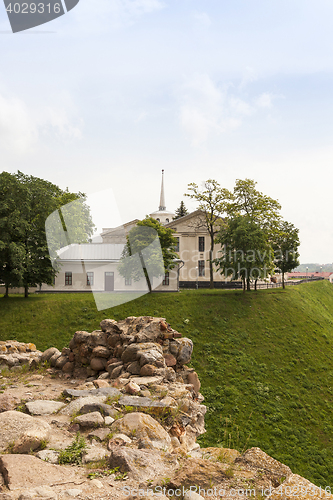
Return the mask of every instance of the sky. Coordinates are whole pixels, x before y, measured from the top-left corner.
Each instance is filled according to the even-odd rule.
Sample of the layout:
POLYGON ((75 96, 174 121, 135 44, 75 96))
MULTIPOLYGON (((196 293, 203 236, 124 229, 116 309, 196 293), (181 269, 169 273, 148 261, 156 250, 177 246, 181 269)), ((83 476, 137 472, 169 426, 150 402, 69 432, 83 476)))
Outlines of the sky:
POLYGON ((333 3, 328 0, 135 0, 81 0, 74 9, 50 23, 19 33, 12 34, 3 2, 0 3, 0 156, 1 170, 13 173, 17 170, 49 180, 62 188, 97 196, 106 205, 102 226, 112 227, 113 213, 124 222, 141 217, 158 209, 162 169, 165 169, 165 192, 167 209, 175 210, 183 199, 189 211, 195 210, 196 203, 183 196, 189 183, 214 179, 231 191, 237 179, 254 178, 260 191, 282 203, 282 217, 300 229, 300 262, 333 263, 333 204, 331 199, 333 152, 333 3))

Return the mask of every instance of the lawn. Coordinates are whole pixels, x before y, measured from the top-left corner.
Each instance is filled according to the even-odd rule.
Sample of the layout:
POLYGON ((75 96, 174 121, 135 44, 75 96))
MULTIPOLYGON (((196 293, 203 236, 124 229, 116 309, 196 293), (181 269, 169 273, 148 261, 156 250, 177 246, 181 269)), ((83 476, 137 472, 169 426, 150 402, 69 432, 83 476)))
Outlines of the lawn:
POLYGON ((21 297, 0 298, 0 340, 15 339, 26 342, 32 341, 42 350, 54 345, 60 348, 67 345, 76 330, 97 330, 101 320, 108 317, 118 320, 130 316, 148 315, 165 317, 172 327, 194 340, 192 365, 198 372, 202 385, 202 390, 208 410, 206 420, 207 433, 201 438, 201 446, 223 445, 241 450, 253 446, 258 446, 271 455, 291 467, 293 471, 324 487, 333 484, 333 418, 332 414, 333 392, 333 286, 327 280, 281 289, 262 290, 245 294, 241 291, 197 290, 145 295, 135 300, 108 310, 98 312, 91 294, 67 294, 35 295, 25 299, 21 297))

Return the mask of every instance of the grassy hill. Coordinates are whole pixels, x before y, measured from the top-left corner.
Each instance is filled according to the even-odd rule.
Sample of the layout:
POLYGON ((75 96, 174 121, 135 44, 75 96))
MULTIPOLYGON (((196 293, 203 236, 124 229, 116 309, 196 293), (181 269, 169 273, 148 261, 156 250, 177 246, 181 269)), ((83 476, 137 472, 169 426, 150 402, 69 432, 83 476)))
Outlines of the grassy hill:
POLYGON ((164 316, 173 327, 192 339, 195 347, 192 363, 199 375, 208 410, 206 421, 207 432, 201 439, 201 446, 223 445, 241 450, 253 446, 258 446, 275 458, 290 466, 293 471, 324 487, 333 483, 333 284, 321 281, 283 289, 264 290, 244 294, 240 291, 201 290, 176 293, 146 295, 136 300, 109 310, 97 312, 92 295, 80 294, 46 295, 0 299, 0 341, 12 338, 26 342, 33 341, 42 350, 52 346, 62 347, 68 343, 75 331, 97 329, 101 319, 111 317, 118 320, 131 315, 164 316))

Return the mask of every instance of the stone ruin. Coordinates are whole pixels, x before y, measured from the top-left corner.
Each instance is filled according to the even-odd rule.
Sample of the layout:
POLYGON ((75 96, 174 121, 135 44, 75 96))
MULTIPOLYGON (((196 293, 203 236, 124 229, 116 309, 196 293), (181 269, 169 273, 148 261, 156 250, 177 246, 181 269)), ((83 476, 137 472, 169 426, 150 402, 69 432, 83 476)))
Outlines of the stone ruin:
MULTIPOLYGON (((0 500, 61 500, 70 497, 85 499, 154 500, 156 493, 148 493, 147 484, 153 487, 168 484, 168 491, 184 491, 183 500, 204 500, 205 496, 185 489, 194 486, 213 491, 212 500, 228 497, 243 499, 253 492, 270 500, 290 499, 289 492, 296 490, 298 500, 320 499, 323 491, 259 449, 251 448, 242 455, 237 451, 224 448, 201 448, 195 439, 205 432, 204 425, 205 406, 201 404, 200 383, 196 372, 187 366, 191 359, 193 342, 171 328, 164 318, 144 317, 129 317, 122 321, 106 319, 100 323, 101 330, 91 332, 77 331, 67 347, 60 351, 53 346, 42 353, 34 345, 11 341, 0 342, 0 368, 2 382, 6 379, 6 371, 17 372, 47 361, 51 366, 46 371, 60 388, 61 397, 54 401, 54 385, 41 374, 33 374, 24 394, 29 397, 21 408, 11 400, 19 385, 10 385, 0 396, 0 500), (82 463, 88 465, 106 459, 110 475, 103 476, 103 470, 98 469, 98 478, 89 479, 83 468, 59 465, 60 450, 72 442, 73 434, 79 431, 90 443, 82 457, 82 463), (118 485, 117 468, 122 477, 128 475, 125 483, 128 488, 146 488, 147 494, 124 495, 123 486, 118 485), (52 399, 48 400, 43 392, 47 387, 52 399)), ((156 498, 170 500, 170 493, 165 493, 156 498)), ((333 500, 333 495, 325 493, 325 498, 333 500)))
POLYGON ((19 370, 25 363, 31 366, 48 361, 53 369, 67 377, 78 379, 85 379, 89 382, 94 381, 96 388, 106 387, 103 382, 122 391, 123 396, 119 400, 119 404, 124 407, 131 407, 137 411, 145 411, 153 414, 170 413, 179 416, 168 429, 173 448, 181 448, 185 453, 200 448, 196 441, 197 437, 205 432, 204 421, 206 407, 201 404, 204 398, 200 393, 200 382, 195 370, 185 365, 190 362, 193 349, 193 342, 170 327, 164 318, 148 317, 129 317, 118 322, 112 319, 105 319, 100 324, 101 329, 91 332, 77 331, 69 343, 69 347, 63 348, 61 352, 53 346, 44 352, 37 351, 33 344, 24 344, 13 341, 3 342, 1 346, 0 367, 6 365, 12 370, 19 370))

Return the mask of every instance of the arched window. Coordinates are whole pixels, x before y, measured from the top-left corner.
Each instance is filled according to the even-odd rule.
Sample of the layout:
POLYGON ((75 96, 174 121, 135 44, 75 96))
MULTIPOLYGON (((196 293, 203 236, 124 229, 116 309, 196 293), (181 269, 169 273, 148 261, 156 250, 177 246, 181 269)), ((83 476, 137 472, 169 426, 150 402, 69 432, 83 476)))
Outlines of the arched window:
POLYGON ((166 217, 166 222, 169 223, 169 219, 167 218, 166 217))
POLYGON ((160 219, 159 218, 155 219, 159 222, 160 222, 160 219))

